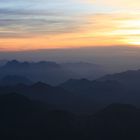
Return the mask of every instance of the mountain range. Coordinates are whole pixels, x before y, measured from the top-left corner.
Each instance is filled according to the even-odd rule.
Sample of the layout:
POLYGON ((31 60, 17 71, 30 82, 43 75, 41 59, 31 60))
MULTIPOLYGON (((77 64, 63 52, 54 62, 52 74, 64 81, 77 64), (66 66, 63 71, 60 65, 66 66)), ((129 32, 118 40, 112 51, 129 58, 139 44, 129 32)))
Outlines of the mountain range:
POLYGON ((39 102, 33 101, 22 95, 15 93, 10 93, 8 94, 0 95, 0 114, 1 112, 0 119, 0 138, 11 139, 24 139, 28 140, 32 139, 36 140, 41 139, 55 140, 59 139, 63 140, 67 139, 68 140, 74 139, 72 140, 90 140, 92 139, 97 140, 101 140, 105 138, 109 140, 124 140, 139 139, 140 119, 139 121, 140 113, 140 109, 132 105, 128 104, 111 104, 107 106, 93 114, 90 115, 78 116, 70 112, 62 110, 49 110, 47 105, 39 102))
POLYGON ((139 87, 140 80, 139 79, 140 71, 138 70, 134 71, 128 71, 120 73, 109 75, 107 75, 95 80, 81 79, 70 79, 65 82, 60 84, 56 86, 53 86, 44 82, 33 82, 27 78, 25 77, 13 75, 14 76, 7 76, 3 78, 0 82, 1 84, 0 89, 0 93, 4 94, 7 93, 14 92, 19 93, 33 100, 37 100, 46 103, 50 104, 51 108, 54 108, 68 110, 74 112, 79 112, 83 113, 92 112, 96 111, 112 103, 120 103, 133 104, 139 107, 140 107, 140 101, 139 103, 140 97, 140 85, 139 87))
POLYGON ((30 79, 34 82, 40 81, 45 82, 52 85, 56 85, 61 83, 71 78, 80 78, 95 79, 99 77, 104 75, 106 73, 104 68, 101 66, 94 64, 81 62, 77 63, 59 63, 47 61, 33 62, 22 62, 15 60, 11 60, 13 61, 7 61, 7 63, 2 63, 0 66, 0 79, 1 79, 8 75, 16 75, 26 77, 30 79))
POLYGON ((140 98, 140 70, 135 70, 131 71, 128 71, 120 73, 109 75, 107 75, 95 80, 79 79, 71 79, 59 85, 66 90, 73 92, 77 94, 81 94, 85 96, 88 96, 91 100, 95 100, 99 103, 105 103, 105 104, 117 102, 124 103, 129 103, 134 104, 139 106, 140 104, 139 102, 140 98))
MULTIPOLYGON (((36 62, 38 63, 20 62, 15 60, 6 63, 0 67, 0 133, 0 137, 4 137, 7 139, 32 139, 36 140, 41 139, 55 140, 59 139, 64 140, 93 140, 101 140, 105 139, 112 140, 136 140, 140 139, 139 133, 140 127, 140 70, 134 70, 102 76, 92 80, 89 78, 74 78, 72 77, 67 80, 69 76, 64 72, 64 68, 63 66, 53 62, 36 62), (55 76, 58 74, 61 78, 61 74, 65 74, 68 76, 58 82, 55 76), (44 74, 44 79, 49 78, 57 81, 55 84, 51 84, 42 79, 44 74), (65 82, 62 81, 66 78, 65 82)), ((79 69, 81 64, 65 64, 65 72, 70 70, 68 65, 77 66, 79 67, 71 69, 71 73, 74 77, 73 72, 79 69)), ((89 64, 84 64, 84 66, 91 65, 89 64)))

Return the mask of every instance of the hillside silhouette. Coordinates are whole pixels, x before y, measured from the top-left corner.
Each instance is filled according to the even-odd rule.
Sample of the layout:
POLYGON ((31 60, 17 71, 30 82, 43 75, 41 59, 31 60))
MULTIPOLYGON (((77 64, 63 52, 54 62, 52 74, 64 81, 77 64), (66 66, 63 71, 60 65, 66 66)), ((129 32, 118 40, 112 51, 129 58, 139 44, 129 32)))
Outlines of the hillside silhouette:
POLYGON ((55 62, 46 61, 34 62, 22 62, 15 60, 11 60, 13 61, 7 61, 7 63, 2 63, 0 66, 0 79, 8 75, 16 75, 24 77, 26 77, 34 82, 42 81, 52 85, 56 85, 61 83, 71 78, 83 78, 94 79, 104 75, 106 73, 103 67, 95 64, 89 63, 79 62, 81 63, 61 63, 59 64, 55 62))
POLYGON ((29 79, 25 77, 17 75, 8 75, 4 77, 0 80, 0 85, 3 86, 14 86, 20 84, 30 85, 34 83, 29 79))
POLYGON ((32 101, 24 96, 16 93, 11 93, 4 95, 0 95, 0 124, 1 122, 0 129, 0 137, 7 139, 36 139, 34 140, 40 139, 44 139, 53 140, 62 139, 62 140, 66 139, 71 140, 69 139, 89 140, 93 139, 97 140, 108 139, 110 140, 115 139, 125 140, 136 139, 140 138, 139 132, 140 128, 140 119, 139 121, 140 113, 140 109, 128 104, 112 104, 97 112, 93 115, 79 116, 67 111, 59 110, 48 110, 48 106, 36 101, 32 101))
MULTIPOLYGON (((15 60, 4 65, 0 68, 0 72, 5 72, 0 81, 0 136, 9 139, 32 139, 36 140, 40 139, 57 140, 59 139, 64 140, 68 139, 69 140, 100 140, 105 139, 112 140, 139 140, 140 138, 140 101, 140 71, 138 70, 128 71, 120 73, 108 75, 95 79, 91 80, 85 78, 79 79, 70 78, 70 79, 55 86, 43 81, 44 80, 37 81, 33 79, 27 74, 32 66, 36 67, 37 72, 38 70, 38 65, 41 65, 40 69, 42 69, 42 64, 46 66, 46 62, 40 62, 40 64, 32 64, 25 62, 22 63, 15 60), (12 75, 5 75, 10 67, 12 75), (26 75, 20 75, 24 71, 26 75)), ((56 70, 61 67, 55 63, 48 62, 49 68, 51 67, 56 70)), ((48 69, 48 65, 46 69, 48 69)))

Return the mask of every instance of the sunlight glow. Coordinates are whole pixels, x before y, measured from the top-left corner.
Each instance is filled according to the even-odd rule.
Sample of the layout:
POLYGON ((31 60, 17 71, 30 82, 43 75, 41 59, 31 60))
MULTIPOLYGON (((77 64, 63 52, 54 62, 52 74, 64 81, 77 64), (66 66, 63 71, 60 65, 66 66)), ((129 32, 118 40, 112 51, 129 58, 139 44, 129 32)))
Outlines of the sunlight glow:
MULTIPOLYGON (((84 0, 77 0, 79 1, 72 0, 68 2, 62 1, 58 4, 57 0, 53 1, 49 1, 50 5, 47 3, 38 3, 38 1, 31 3, 25 0, 27 2, 22 2, 25 7, 28 7, 30 4, 39 5, 36 7, 33 6, 30 10, 21 6, 21 9, 17 9, 18 6, 13 7, 9 7, 5 9, 0 5, 1 10, 0 17, 0 51, 15 51, 41 49, 71 48, 82 47, 112 46, 120 45, 121 46, 140 45, 140 15, 138 10, 131 10, 130 7, 134 3, 129 0, 117 0, 119 1, 111 0, 105 1, 105 3, 99 0, 101 2, 96 2, 92 0, 88 3, 84 0), (127 10, 122 10, 121 6, 125 6, 127 10), (131 3, 128 7, 126 3, 131 3), (59 6, 62 6, 59 10, 59 6), (50 10, 45 10, 48 8, 50 10), (117 7, 114 9, 113 7, 117 7)), ((140 4, 138 0, 136 2, 134 5, 140 4)))

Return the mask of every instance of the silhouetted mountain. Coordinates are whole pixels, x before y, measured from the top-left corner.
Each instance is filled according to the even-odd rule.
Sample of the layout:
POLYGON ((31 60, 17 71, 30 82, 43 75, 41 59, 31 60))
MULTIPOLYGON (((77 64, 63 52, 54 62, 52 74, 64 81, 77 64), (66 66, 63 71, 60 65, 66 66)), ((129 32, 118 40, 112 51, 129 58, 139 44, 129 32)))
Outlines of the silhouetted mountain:
POLYGON ((24 139, 28 140, 32 139, 36 140, 40 139, 55 140, 59 139, 64 140, 72 140, 70 139, 77 140, 100 140, 105 139, 112 140, 130 140, 134 139, 136 140, 140 139, 139 131, 140 129, 140 109, 128 104, 112 104, 99 111, 93 115, 78 116, 74 114, 67 111, 59 110, 48 110, 45 104, 41 104, 35 101, 31 101, 26 97, 22 95, 15 93, 6 94, 0 95, 0 114, 1 112, 0 119, 0 138, 11 139, 24 139))
POLYGON ((105 75, 106 73, 105 69, 99 65, 90 63, 82 62, 76 62, 78 63, 74 62, 76 63, 65 63, 61 64, 61 66, 68 70, 69 71, 70 71, 75 74, 75 77, 73 78, 84 78, 92 80, 105 75))
POLYGON ((140 122, 139 118, 140 116, 140 110, 133 106, 128 104, 112 104, 110 105, 104 109, 103 109, 94 115, 89 117, 88 120, 87 127, 85 131, 87 131, 87 134, 90 138, 91 139, 93 138, 99 140, 105 139, 114 140, 120 139, 121 140, 125 140, 138 139, 140 138, 139 134, 140 122))
POLYGON ((69 91, 76 92, 81 92, 86 89, 90 88, 92 86, 92 82, 86 79, 71 79, 59 85, 61 87, 69 91))
POLYGON ((11 139, 35 139, 35 140, 40 138, 43 139, 50 139, 54 140, 57 138, 64 139, 75 132, 76 131, 75 127, 77 126, 75 120, 75 115, 66 111, 57 111, 59 110, 50 111, 45 107, 34 101, 32 101, 25 97, 25 96, 14 93, 10 93, 12 94, 6 94, 0 95, 0 114, 1 112, 0 119, 0 138, 11 139))
POLYGON ((108 102, 110 103, 116 101, 121 101, 121 98, 123 98, 125 92, 126 92, 124 87, 119 83, 115 81, 95 81, 90 81, 85 79, 77 80, 73 80, 75 79, 67 81, 66 82, 61 84, 60 86, 69 91, 71 91, 79 95, 85 96, 83 97, 85 98, 89 98, 89 100, 93 100, 97 102, 107 103, 108 102))
POLYGON ((9 61, 9 62, 0 68, 0 78, 1 78, 8 75, 19 75, 24 77, 28 77, 30 79, 35 82, 38 81, 44 81, 48 83, 54 84, 59 82, 60 81, 67 79, 69 76, 70 78, 69 73, 63 70, 60 65, 59 65, 54 62, 45 62, 43 61, 35 63, 36 62, 20 62, 16 60, 12 60, 14 61, 9 61))
POLYGON ((102 104, 106 104, 107 106, 108 102, 110 104, 114 102, 126 103, 133 104, 140 106, 140 102, 139 104, 140 98, 140 75, 140 71, 138 70, 136 71, 128 71, 116 74, 108 75, 93 81, 86 80, 80 79, 82 80, 70 80, 63 83, 59 86, 67 90, 83 96, 85 93, 85 97, 87 97, 87 95, 90 99, 102 104))
POLYGON ((75 99, 75 95, 62 89, 58 87, 53 87, 44 83, 40 82, 37 83, 33 84, 34 85, 29 85, 19 84, 15 86, 10 86, 0 87, 0 93, 6 94, 7 93, 13 92, 17 92, 33 100, 38 100, 42 102, 52 104, 55 108, 59 108, 64 109, 69 107, 67 106, 73 106, 72 103, 75 99))
POLYGON ((12 86, 16 85, 21 84, 31 85, 33 82, 27 78, 22 76, 16 75, 10 75, 3 77, 0 81, 0 86, 12 86))
POLYGON ((32 85, 19 84, 15 86, 1 86, 0 89, 0 93, 2 94, 6 94, 12 92, 17 92, 27 97, 32 100, 37 100, 42 102, 47 103, 51 105, 51 108, 57 109, 61 109, 70 111, 80 113, 84 113, 88 112, 95 111, 98 106, 94 99, 90 100, 91 99, 87 96, 68 91, 60 87, 54 87, 44 83, 40 82, 39 82, 32 85))
POLYGON ((53 87, 45 83, 41 82, 38 82, 32 85, 31 86, 32 89, 38 91, 36 90, 41 90, 41 92, 45 90, 49 90, 54 88, 53 87))
POLYGON ((20 71, 22 68, 28 69, 27 68, 33 69, 45 67, 43 68, 60 68, 60 67, 57 63, 53 62, 46 61, 34 62, 30 62, 24 61, 26 62, 22 62, 15 60, 11 60, 13 61, 8 61, 4 66, 4 68, 9 68, 14 69, 19 68, 20 71))
MULTIPOLYGON (((2 92, 6 93, 13 92, 17 92, 26 96, 32 99, 38 100, 46 102, 59 109, 78 110, 84 110, 90 111, 98 109, 114 102, 127 103, 135 103, 135 105, 139 105, 140 96, 137 91, 130 91, 131 86, 130 84, 128 89, 121 81, 125 81, 129 83, 130 79, 132 83, 131 77, 129 73, 126 75, 127 72, 120 74, 119 80, 112 78, 103 80, 104 78, 99 79, 92 81, 85 79, 76 80, 72 79, 69 80, 57 87, 51 86, 43 82, 39 82, 33 85, 29 84, 32 83, 25 77, 28 77, 34 81, 49 81, 59 82, 56 80, 62 80, 75 76, 70 72, 65 70, 63 66, 54 62, 48 62, 44 61, 38 62, 21 62, 14 60, 7 63, 7 64, 0 68, 0 77, 5 75, 6 73, 10 73, 21 76, 7 76, 2 79, 1 85, 6 85, 7 87, 0 87, 0 93, 2 92), (130 77, 129 78, 125 80, 125 77, 130 77), (8 85, 12 86, 14 87, 9 87, 8 85)), ((92 65, 88 63, 67 63, 67 68, 77 64, 81 68, 85 66, 92 65)), ((135 86, 140 84, 138 82, 135 86)), ((133 73, 138 71, 132 71, 133 73)), ((133 79, 137 82, 138 80, 133 79)), ((93 65, 94 67, 97 65, 93 65)))
POLYGON ((109 75, 107 75, 97 80, 100 81, 105 81, 109 80, 116 81, 124 85, 124 86, 129 89, 138 90, 136 89, 140 90, 140 70, 130 70, 125 72, 109 75))
MULTIPOLYGON (((1 115, 4 113, 10 113, 12 112, 11 116, 12 115, 17 115, 13 113, 22 113, 26 112, 32 108, 29 108, 33 105, 32 104, 30 100, 26 97, 22 95, 14 93, 10 93, 12 94, 6 94, 0 95, 0 109, 1 115)), ((8 114, 5 116, 6 117, 8 114)))
POLYGON ((20 62, 16 60, 11 60, 13 61, 8 61, 6 64, 0 67, 0 78, 1 78, 8 75, 18 75, 26 77, 30 79, 35 82, 40 81, 55 85, 59 83, 61 83, 71 78, 97 78, 103 75, 104 75, 104 73, 101 67, 97 66, 98 71, 97 69, 96 71, 96 65, 94 65, 86 63, 82 63, 64 64, 58 64, 54 62, 45 61, 35 62, 20 62), (92 75, 92 76, 90 75, 91 73, 92 75), (98 74, 96 73, 99 72, 98 74))
MULTIPOLYGON (((108 78, 108 79, 104 77, 93 81, 90 81, 86 79, 82 79, 78 80, 72 79, 69 80, 57 87, 51 86, 42 82, 39 82, 32 85, 26 83, 30 83, 27 79, 21 76, 22 77, 8 77, 4 78, 2 84, 8 85, 5 87, 0 87, 0 93, 4 93, 17 92, 31 99, 36 100, 37 100, 51 104, 54 108, 59 109, 64 109, 72 111, 89 112, 97 110, 105 106, 115 102, 133 104, 139 106, 140 106, 139 99, 140 101, 140 97, 139 90, 140 92, 138 76, 134 76, 138 79, 136 81, 134 78, 135 88, 134 89, 134 85, 129 84, 129 87, 126 86, 127 83, 133 82, 133 78, 131 81, 131 75, 137 75, 138 71, 132 71, 128 72, 120 73, 119 76, 115 76, 119 74, 115 74, 111 76, 112 78, 108 78)), ((20 62, 13 61, 14 65, 19 63, 20 62)), ((40 62, 43 63, 45 62, 40 62)))
MULTIPOLYGON (((4 136, 5 139, 8 139, 13 137, 15 138, 19 136, 27 136, 27 134, 29 130, 29 128, 31 129, 31 125, 35 124, 36 123, 34 120, 38 121, 36 115, 38 111, 38 108, 36 108, 36 104, 35 103, 31 101, 27 98, 25 96, 14 93, 12 93, 10 94, 0 95, 0 125, 0 137, 4 136), (34 117, 34 118, 31 117, 35 116, 34 117)), ((30 130, 30 132, 31 134, 31 131, 35 131, 34 130, 30 130)), ((33 125, 32 128, 33 129, 33 125)))

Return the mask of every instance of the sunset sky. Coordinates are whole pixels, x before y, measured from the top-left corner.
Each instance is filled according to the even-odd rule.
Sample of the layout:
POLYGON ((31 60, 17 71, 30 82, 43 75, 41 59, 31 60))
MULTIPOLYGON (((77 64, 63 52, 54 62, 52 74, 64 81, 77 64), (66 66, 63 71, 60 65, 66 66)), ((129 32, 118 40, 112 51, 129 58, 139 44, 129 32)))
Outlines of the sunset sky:
POLYGON ((16 51, 38 49, 66 48, 82 47, 109 46, 136 46, 140 46, 140 0, 0 0, 0 51, 16 51))

